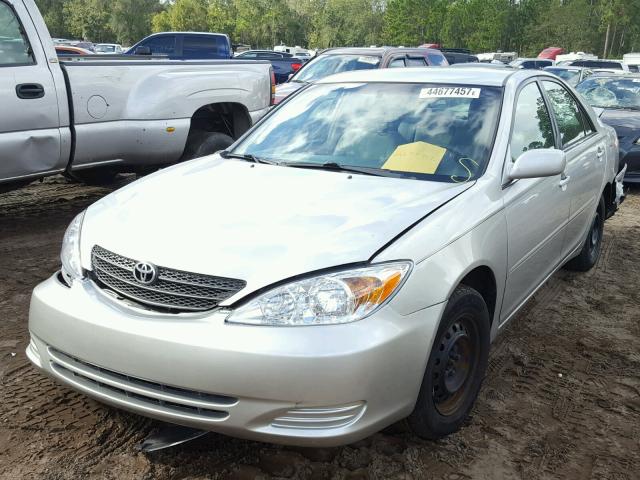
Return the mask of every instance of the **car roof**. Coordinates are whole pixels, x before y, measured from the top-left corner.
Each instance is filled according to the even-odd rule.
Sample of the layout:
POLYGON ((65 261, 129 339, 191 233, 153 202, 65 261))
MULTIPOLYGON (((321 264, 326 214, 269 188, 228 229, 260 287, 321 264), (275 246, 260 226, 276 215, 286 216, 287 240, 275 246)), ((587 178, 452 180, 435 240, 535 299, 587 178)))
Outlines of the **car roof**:
POLYGON ((509 77, 517 73, 524 77, 539 75, 539 71, 531 71, 527 73, 519 73, 526 71, 514 69, 496 69, 436 67, 427 67, 423 68, 387 69, 351 71, 334 75, 322 79, 315 83, 360 82, 383 82, 393 83, 397 82, 416 83, 435 83, 469 85, 502 86, 509 77))
POLYGON ((223 33, 209 32, 185 31, 167 31, 165 32, 160 32, 151 34, 144 38, 148 38, 156 36, 167 35, 196 35, 221 36, 229 36, 223 33))
POLYGON ((558 70, 556 69, 569 70, 577 71, 586 70, 591 70, 590 68, 586 67, 579 66, 565 65, 552 65, 554 66, 549 66, 544 68, 544 70, 558 70))
POLYGON ((381 56, 392 53, 410 52, 421 53, 426 52, 441 53, 440 51, 435 49, 418 47, 414 48, 408 47, 342 47, 338 48, 334 48, 326 50, 320 53, 320 55, 352 55, 375 56, 381 56))

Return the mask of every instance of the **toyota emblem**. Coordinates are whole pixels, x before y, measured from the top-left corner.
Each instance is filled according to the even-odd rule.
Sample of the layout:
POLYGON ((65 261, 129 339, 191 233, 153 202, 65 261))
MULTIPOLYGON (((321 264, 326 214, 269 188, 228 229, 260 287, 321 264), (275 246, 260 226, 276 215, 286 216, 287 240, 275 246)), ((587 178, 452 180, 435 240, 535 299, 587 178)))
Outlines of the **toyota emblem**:
POLYGON ((134 266, 133 275, 137 282, 145 285, 149 285, 155 282, 156 278, 157 280, 158 271, 156 266, 150 263, 146 262, 139 262, 134 266))

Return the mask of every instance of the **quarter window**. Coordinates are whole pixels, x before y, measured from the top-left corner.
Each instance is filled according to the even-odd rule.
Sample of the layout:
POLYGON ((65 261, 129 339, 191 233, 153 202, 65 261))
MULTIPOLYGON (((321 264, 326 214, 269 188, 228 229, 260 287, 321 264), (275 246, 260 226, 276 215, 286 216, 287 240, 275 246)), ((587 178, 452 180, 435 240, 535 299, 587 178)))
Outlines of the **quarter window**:
POLYGON ((0 66, 9 66, 30 65, 35 63, 29 44, 28 40, 21 27, 19 21, 14 12, 6 3, 0 1, 0 66))
POLYGON ((520 93, 516 104, 514 124, 510 143, 512 159, 515 160, 522 153, 533 149, 552 148, 555 142, 551 119, 542 95, 536 83, 530 83, 523 88, 520 93))
POLYGON ((564 87, 557 83, 553 82, 544 81, 543 84, 549 98, 558 126, 563 146, 570 145, 585 137, 581 111, 578 105, 572 96, 564 87))

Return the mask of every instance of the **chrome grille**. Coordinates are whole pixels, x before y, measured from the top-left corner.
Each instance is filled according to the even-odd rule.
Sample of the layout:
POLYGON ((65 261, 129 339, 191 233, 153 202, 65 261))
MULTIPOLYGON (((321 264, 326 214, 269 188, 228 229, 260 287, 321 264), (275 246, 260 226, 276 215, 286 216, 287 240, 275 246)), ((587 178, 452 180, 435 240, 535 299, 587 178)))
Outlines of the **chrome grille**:
POLYGON ((229 298, 246 286, 246 282, 241 280, 191 273, 158 266, 158 276, 156 282, 151 285, 140 284, 134 277, 133 272, 137 261, 114 253, 95 245, 92 250, 92 278, 99 286, 113 291, 123 297, 153 308, 180 311, 203 311, 213 309, 221 302, 229 298))
POLYGON ((51 359, 51 367, 54 373, 68 382, 97 395, 126 404, 133 405, 150 412, 157 412, 171 415, 179 419, 219 422, 229 417, 227 409, 237 404, 239 399, 229 396, 212 394, 170 386, 133 377, 102 368, 86 362, 49 347, 48 352, 51 359))

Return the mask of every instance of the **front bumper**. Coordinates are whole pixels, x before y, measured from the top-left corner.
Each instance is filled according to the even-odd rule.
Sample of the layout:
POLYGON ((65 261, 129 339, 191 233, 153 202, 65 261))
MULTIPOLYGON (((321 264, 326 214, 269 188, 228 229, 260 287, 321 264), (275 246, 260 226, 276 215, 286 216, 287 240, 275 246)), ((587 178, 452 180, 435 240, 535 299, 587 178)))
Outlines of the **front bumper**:
POLYGON ((32 296, 29 324, 32 337, 27 353, 33 363, 51 377, 101 401, 136 413, 165 421, 250 439, 297 445, 328 446, 350 443, 365 437, 408 415, 414 408, 431 344, 445 304, 437 305, 403 317, 389 305, 365 320, 345 325, 302 327, 262 327, 225 324, 226 312, 172 315, 133 309, 107 296, 89 281, 78 281, 69 289, 54 276, 37 287, 32 296))

